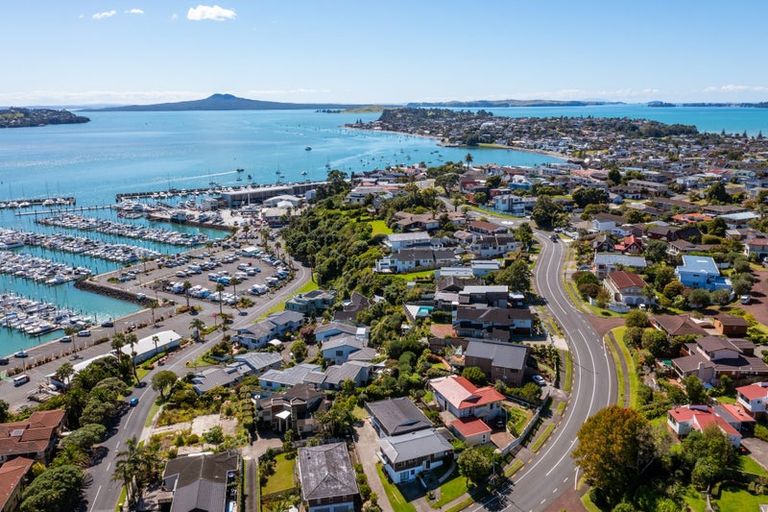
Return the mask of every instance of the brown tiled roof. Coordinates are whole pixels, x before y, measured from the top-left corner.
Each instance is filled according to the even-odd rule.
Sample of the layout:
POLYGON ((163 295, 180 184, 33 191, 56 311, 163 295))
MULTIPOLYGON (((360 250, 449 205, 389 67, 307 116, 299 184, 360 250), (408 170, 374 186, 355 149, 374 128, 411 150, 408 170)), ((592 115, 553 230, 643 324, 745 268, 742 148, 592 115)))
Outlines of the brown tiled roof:
POLYGON ((608 278, 614 283, 619 290, 631 287, 638 287, 642 288, 646 286, 645 282, 638 274, 624 271, 613 271, 608 274, 608 278))
POLYGON ((50 411, 35 411, 26 421, 0 424, 0 455, 7 456, 21 455, 41 452, 46 449, 63 421, 65 413, 63 410, 54 410, 50 411))
POLYGON ((14 491, 21 483, 26 474, 30 471, 34 461, 30 459, 22 457, 18 457, 7 462, 0 466, 0 510, 4 510, 7 503, 14 491))
POLYGON ((744 326, 748 326, 747 322, 744 318, 736 316, 723 314, 720 314, 715 317, 722 325, 727 326, 737 327, 744 326))
POLYGON ((670 336, 693 335, 705 335, 706 331, 691 321, 689 316, 685 315, 652 315, 651 320, 670 336))

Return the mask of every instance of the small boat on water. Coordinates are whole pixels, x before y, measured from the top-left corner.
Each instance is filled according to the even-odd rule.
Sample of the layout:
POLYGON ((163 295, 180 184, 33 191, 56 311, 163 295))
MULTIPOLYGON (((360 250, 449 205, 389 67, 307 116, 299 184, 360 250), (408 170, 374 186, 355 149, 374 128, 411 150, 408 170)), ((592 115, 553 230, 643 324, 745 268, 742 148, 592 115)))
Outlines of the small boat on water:
POLYGON ((312 149, 312 147, 308 146, 306 148, 305 146, 305 151, 311 151, 312 149))

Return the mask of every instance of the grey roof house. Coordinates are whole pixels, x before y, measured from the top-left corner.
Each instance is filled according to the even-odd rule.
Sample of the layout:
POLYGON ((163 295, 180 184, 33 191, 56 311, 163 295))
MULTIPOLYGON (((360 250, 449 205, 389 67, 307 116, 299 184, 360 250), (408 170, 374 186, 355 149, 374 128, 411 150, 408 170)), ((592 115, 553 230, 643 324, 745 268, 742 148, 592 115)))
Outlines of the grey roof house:
POLYGON ((465 355, 465 367, 473 366, 478 367, 485 373, 491 383, 500 380, 510 386, 519 387, 522 383, 529 351, 527 346, 488 340, 469 340, 465 355))
MULTIPOLYGON (((170 512, 221 512, 227 509, 230 491, 236 492, 237 486, 237 476, 239 469, 239 455, 235 452, 224 452, 216 454, 205 454, 182 456, 171 459, 167 462, 163 476, 163 486, 170 498, 170 512)), ((160 499, 161 503, 168 504, 168 498, 160 499)))
POLYGON ((335 512, 352 512, 359 497, 359 493, 354 470, 351 463, 345 443, 334 443, 320 446, 299 448, 298 453, 298 460, 297 469, 301 490, 302 500, 309 512, 331 511, 335 512))
POLYGON ((366 403, 365 407, 371 415, 371 424, 380 436, 394 436, 429 428, 433 425, 420 409, 407 397, 401 397, 366 403))

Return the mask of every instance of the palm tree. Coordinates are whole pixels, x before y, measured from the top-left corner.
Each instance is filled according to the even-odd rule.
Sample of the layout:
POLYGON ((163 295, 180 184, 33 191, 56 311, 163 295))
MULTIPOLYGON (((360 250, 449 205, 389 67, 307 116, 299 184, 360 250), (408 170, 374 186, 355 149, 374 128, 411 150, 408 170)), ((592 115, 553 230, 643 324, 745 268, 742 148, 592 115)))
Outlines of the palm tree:
POLYGON ((281 243, 278 241, 274 244, 276 256, 279 259, 281 259, 280 252, 281 247, 281 243))
POLYGON ((205 326, 204 322, 198 318, 194 318, 190 323, 190 328, 196 332, 196 339, 201 341, 204 337, 204 333, 203 330, 205 326))
POLYGON ((54 375, 57 381, 61 383, 65 386, 69 386, 70 378, 74 375, 75 371, 72 364, 68 362, 65 362, 57 369, 54 375))
POLYGON ((78 331, 77 327, 71 326, 67 326, 69 327, 65 327, 64 331, 65 335, 69 337, 72 341, 73 347, 73 351, 75 352, 77 351, 76 342, 75 343, 76 338, 76 334, 78 331))
POLYGON ((223 295, 222 295, 225 289, 224 285, 220 284, 219 282, 216 286, 216 290, 218 294, 219 303, 220 307, 220 315, 224 314, 223 313, 223 295))
POLYGON ((232 320, 232 314, 223 313, 221 315, 220 313, 221 322, 222 322, 220 327, 222 331, 226 331, 226 324, 232 320))
POLYGON ((126 449, 118 452, 113 475, 113 480, 122 482, 126 489, 129 509, 134 509, 137 502, 140 486, 140 472, 141 450, 135 437, 130 437, 126 443, 126 449))
POLYGON ((186 300, 186 305, 188 310, 190 309, 189 294, 189 290, 190 290, 192 286, 190 282, 191 281, 185 280, 182 286, 185 294, 186 300))
POLYGON ((153 335, 152 338, 153 343, 154 343, 155 350, 154 354, 155 356, 158 355, 159 351, 158 350, 158 344, 160 340, 158 336, 157 335, 153 335))
POLYGON ((156 325, 155 314, 155 310, 158 306, 159 305, 157 301, 156 300, 152 300, 149 302, 149 306, 151 311, 152 321, 153 325, 156 325))
POLYGON ((139 378, 137 372, 135 359, 137 354, 134 348, 134 346, 138 341, 136 334, 130 333, 125 336, 127 344, 131 347, 131 354, 130 358, 132 366, 132 369, 136 382, 139 382, 139 378))
POLYGON ((237 296, 236 292, 236 288, 237 284, 240 284, 240 280, 238 278, 234 277, 231 279, 231 283, 233 288, 233 295, 237 296))

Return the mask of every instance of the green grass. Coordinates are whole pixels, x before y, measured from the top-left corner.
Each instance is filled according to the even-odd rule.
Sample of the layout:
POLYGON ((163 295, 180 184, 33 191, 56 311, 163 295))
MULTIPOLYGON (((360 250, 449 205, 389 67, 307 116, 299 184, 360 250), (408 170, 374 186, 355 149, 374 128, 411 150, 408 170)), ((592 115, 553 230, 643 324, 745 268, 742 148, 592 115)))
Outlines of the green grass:
POLYGON ((467 478, 458 474, 458 470, 454 470, 453 477, 446 481, 439 487, 440 491, 440 497, 437 501, 429 504, 434 508, 440 508, 460 497, 468 491, 467 478))
POLYGON ((753 495, 746 491, 737 487, 725 484, 722 488, 720 498, 712 502, 717 504, 721 512, 734 512, 757 511, 761 504, 765 504, 768 500, 765 495, 753 495))
POLYGON ((719 402, 725 404, 736 404, 737 400, 735 397, 725 396, 719 396, 715 399, 719 402))
POLYGON ((510 478, 520 470, 524 466, 524 462, 519 459, 515 459, 509 466, 504 469, 504 477, 510 478))
POLYGON ((160 409, 160 405, 156 403, 158 402, 153 402, 145 420, 145 427, 147 428, 151 427, 154 418, 160 409))
POLYGON ((423 401, 426 403, 431 403, 434 399, 434 395, 432 391, 426 391, 423 397, 423 401))
MULTIPOLYGON (((314 280, 314 276, 313 278, 306 282, 303 286, 296 290, 294 296, 299 294, 303 294, 319 289, 319 284, 314 280)), ((271 307, 259 320, 263 319, 272 314, 282 312, 285 308, 285 304, 288 299, 278 303, 271 307)))
POLYGON ((617 403, 623 407, 625 404, 625 377, 623 368, 620 357, 613 343, 609 342, 607 335, 604 341, 607 346, 612 357, 616 373, 618 385, 617 396, 617 403))
POLYGON ((295 459, 288 459, 285 454, 278 454, 275 458, 275 473, 269 477, 266 484, 261 490, 261 494, 266 495, 286 491, 295 487, 294 478, 294 473, 295 459))
POLYGON ((409 281, 415 280, 423 278, 431 278, 434 274, 434 270, 426 270, 422 271, 414 272, 398 274, 393 274, 393 276, 402 279, 409 281))
POLYGON ((121 486, 121 490, 117 503, 115 507, 115 512, 121 512, 122 510, 122 506, 125 501, 127 497, 127 491, 125 486, 121 486))
POLYGON ((474 503, 474 499, 472 497, 468 497, 452 507, 446 510, 446 512, 459 512, 465 509, 470 506, 474 503))
POLYGON ((555 412, 557 415, 562 415, 565 410, 567 403, 568 402, 562 401, 558 403, 556 407, 555 412))
POLYGON ((572 389, 573 371, 573 359, 572 355, 570 351, 565 351, 565 376, 564 381, 561 387, 566 393, 570 393, 572 389))
POLYGON ((377 472, 391 506, 395 512, 416 512, 415 508, 411 503, 407 502, 398 488, 390 482, 388 478, 384 473, 383 467, 381 464, 377 464, 377 472))
POLYGON ((768 477, 768 471, 759 464, 752 458, 746 455, 739 455, 737 461, 738 461, 738 465, 741 471, 763 477, 768 477))
POLYGON ((381 235, 388 235, 393 233, 392 229, 388 227, 384 220, 376 220, 370 222, 372 229, 372 236, 381 235))
POLYGON ((139 366, 136 368, 136 372, 139 380, 143 380, 151 370, 139 366))
POLYGON ((515 407, 508 407, 507 409, 509 416, 509 420, 513 423, 515 430, 516 435, 519 435, 523 430, 534 413, 528 410, 521 407, 513 406, 515 407))
POLYGON ((554 423, 548 423, 538 437, 534 441, 530 448, 532 452, 537 453, 541 448, 553 432, 555 428, 554 423))
POLYGON ((353 410, 352 413, 355 418, 359 420, 363 420, 369 417, 368 413, 365 409, 361 407, 356 405, 353 410))
POLYGON ((624 341, 624 333, 627 331, 625 326, 613 328, 612 333, 616 341, 622 356, 626 362, 628 370, 629 394, 629 406, 634 408, 638 407, 640 380, 635 362, 629 349, 624 341))

